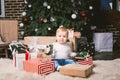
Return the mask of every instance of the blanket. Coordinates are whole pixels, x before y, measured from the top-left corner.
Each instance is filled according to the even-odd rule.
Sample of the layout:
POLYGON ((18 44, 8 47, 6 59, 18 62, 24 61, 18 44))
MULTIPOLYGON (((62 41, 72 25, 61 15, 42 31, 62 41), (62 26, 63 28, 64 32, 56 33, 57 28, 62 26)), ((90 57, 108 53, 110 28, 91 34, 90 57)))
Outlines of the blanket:
POLYGON ((94 66, 93 68, 93 72, 89 77, 85 78, 78 77, 74 77, 66 75, 64 75, 58 72, 54 72, 47 75, 39 75, 35 73, 26 72, 22 70, 22 71, 17 69, 13 66, 12 61, 11 59, 4 58, 0 58, 0 80, 120 80, 120 58, 112 60, 94 60, 93 62, 94 66))

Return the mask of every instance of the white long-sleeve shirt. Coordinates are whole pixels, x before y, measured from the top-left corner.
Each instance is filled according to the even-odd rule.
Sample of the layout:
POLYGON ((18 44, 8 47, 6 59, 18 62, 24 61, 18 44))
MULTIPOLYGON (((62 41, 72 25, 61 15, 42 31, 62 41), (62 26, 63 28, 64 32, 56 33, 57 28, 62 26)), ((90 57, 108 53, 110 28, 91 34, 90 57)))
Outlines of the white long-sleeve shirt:
POLYGON ((56 42, 57 43, 53 43, 53 54, 55 59, 68 59, 70 56, 72 52, 71 53, 71 49, 68 43, 64 44, 60 44, 56 42))

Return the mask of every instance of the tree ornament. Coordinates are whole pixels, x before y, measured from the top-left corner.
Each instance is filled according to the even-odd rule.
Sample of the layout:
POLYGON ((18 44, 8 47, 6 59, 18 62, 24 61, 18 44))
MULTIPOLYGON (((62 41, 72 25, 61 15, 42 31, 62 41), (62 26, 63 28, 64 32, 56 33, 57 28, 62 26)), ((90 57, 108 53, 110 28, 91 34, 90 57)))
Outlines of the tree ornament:
POLYGON ((31 15, 30 20, 33 20, 33 17, 31 15))
POLYGON ((32 6, 33 5, 29 4, 28 7, 31 8, 32 6))
POLYGON ((45 1, 43 4, 44 7, 47 7, 48 5, 47 1, 46 3, 45 1))
POLYGON ((22 27, 25 25, 22 23, 20 23, 19 26, 22 27))
POLYGON ((49 26, 48 30, 50 31, 51 29, 49 26))
POLYGON ((44 18, 40 18, 40 22, 43 22, 44 20, 44 18))
POLYGON ((25 16, 26 16, 26 12, 23 12, 22 15, 25 16))
POLYGON ((28 18, 25 17, 23 20, 24 22, 28 22, 28 18))
POLYGON ((21 31, 20 34, 23 35, 24 35, 24 31, 21 31))
POLYGON ((84 17, 87 15, 84 13, 82 13, 81 16, 84 17))
POLYGON ((47 19, 44 19, 43 22, 46 23, 47 21, 47 19))
POLYGON ((24 3, 26 4, 29 3, 25 0, 24 1, 24 3))
POLYGON ((39 29, 35 28, 35 32, 39 31, 37 30, 39 29))
POLYGON ((94 8, 91 6, 89 6, 89 9, 92 10, 94 8))
POLYGON ((52 17, 50 17, 50 21, 53 22, 56 20, 52 17))
POLYGON ((76 17, 76 14, 72 14, 71 17, 72 19, 76 19, 77 15, 76 17))
POLYGON ((49 5, 48 4, 47 9, 50 9, 52 7, 49 5))

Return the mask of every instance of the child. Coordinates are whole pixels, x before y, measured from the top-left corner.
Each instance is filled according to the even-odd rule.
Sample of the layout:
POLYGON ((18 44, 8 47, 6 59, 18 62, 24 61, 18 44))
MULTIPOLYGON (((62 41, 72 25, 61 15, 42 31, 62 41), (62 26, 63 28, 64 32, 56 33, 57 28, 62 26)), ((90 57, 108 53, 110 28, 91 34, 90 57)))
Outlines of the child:
POLYGON ((60 68, 60 67, 65 65, 68 64, 72 64, 76 63, 72 60, 68 58, 73 57, 77 54, 71 52, 71 49, 68 43, 67 44, 68 35, 68 31, 65 27, 61 27, 57 29, 56 34, 56 38, 57 42, 55 43, 53 43, 53 51, 52 58, 53 56, 53 61, 55 61, 55 68, 58 72, 60 68))

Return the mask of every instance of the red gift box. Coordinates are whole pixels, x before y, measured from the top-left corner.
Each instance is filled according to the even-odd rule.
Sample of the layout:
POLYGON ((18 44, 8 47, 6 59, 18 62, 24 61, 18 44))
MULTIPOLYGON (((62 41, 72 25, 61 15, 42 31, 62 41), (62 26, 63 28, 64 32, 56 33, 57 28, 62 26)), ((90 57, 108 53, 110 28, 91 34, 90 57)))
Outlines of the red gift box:
POLYGON ((41 74, 48 74, 54 72, 54 67, 55 63, 52 61, 43 61, 43 60, 39 58, 34 58, 36 59, 32 59, 27 61, 23 61, 23 69, 28 72, 31 72, 41 74))
POLYGON ((92 65, 93 64, 93 60, 92 57, 89 57, 84 59, 78 60, 78 64, 85 65, 92 65))

